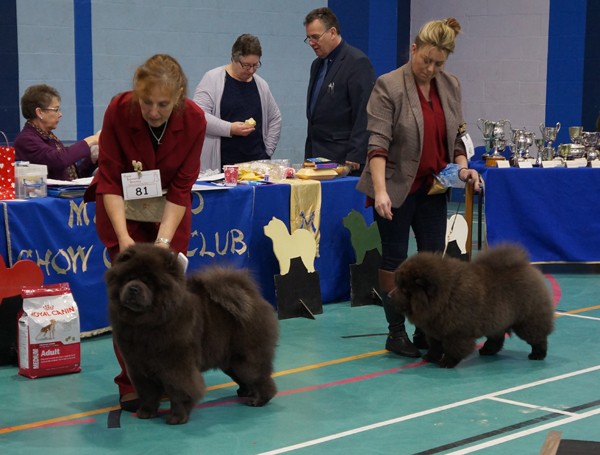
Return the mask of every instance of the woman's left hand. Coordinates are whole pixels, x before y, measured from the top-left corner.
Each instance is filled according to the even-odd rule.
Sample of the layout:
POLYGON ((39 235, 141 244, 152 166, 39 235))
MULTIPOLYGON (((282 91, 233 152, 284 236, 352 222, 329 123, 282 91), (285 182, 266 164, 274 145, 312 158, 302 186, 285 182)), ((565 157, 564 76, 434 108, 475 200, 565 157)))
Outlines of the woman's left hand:
POLYGON ((480 188, 479 180, 479 176, 478 172, 474 169, 465 168, 461 168, 458 175, 461 180, 468 184, 472 182, 474 185, 474 192, 478 192, 480 188))

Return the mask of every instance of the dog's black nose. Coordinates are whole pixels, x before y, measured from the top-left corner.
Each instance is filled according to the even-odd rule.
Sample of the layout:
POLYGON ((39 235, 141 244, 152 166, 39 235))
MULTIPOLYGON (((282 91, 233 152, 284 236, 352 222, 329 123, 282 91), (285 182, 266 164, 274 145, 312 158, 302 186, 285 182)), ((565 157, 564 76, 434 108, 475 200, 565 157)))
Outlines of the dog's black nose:
POLYGON ((135 295, 139 294, 140 291, 138 287, 134 285, 133 285, 128 288, 128 293, 131 295, 135 295))

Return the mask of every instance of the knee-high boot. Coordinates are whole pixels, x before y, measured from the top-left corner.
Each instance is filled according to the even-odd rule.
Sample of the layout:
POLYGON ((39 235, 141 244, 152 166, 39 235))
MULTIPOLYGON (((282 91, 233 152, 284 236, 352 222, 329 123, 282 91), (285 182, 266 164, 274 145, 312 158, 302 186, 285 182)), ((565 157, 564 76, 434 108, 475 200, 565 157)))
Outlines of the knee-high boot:
POLYGON ((420 352, 409 339, 405 329, 405 317, 391 305, 388 293, 392 291, 395 285, 394 280, 394 272, 379 269, 379 281, 383 306, 389 329, 389 333, 386 342, 385 348, 390 351, 398 355, 407 357, 416 358, 421 356, 420 352))

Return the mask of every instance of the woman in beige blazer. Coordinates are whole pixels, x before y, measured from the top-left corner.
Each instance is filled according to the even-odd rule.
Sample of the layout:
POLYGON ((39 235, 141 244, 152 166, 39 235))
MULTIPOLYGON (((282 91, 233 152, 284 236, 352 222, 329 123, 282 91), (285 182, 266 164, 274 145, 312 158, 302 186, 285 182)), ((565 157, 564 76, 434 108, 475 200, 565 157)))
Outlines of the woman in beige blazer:
POLYGON ((458 175, 461 180, 474 182, 478 191, 478 176, 476 171, 468 169, 465 147, 461 138, 466 126, 462 117, 460 83, 455 76, 441 71, 449 54, 454 51, 456 37, 461 27, 454 18, 429 22, 422 27, 411 47, 411 60, 401 68, 379 77, 367 105, 369 138, 368 162, 357 186, 358 190, 366 194, 374 209, 374 216, 381 234, 383 258, 379 276, 385 313, 389 326, 386 349, 405 357, 421 357, 419 349, 427 349, 425 335, 417 328, 412 343, 405 332, 404 316, 396 312, 389 304, 387 295, 394 287, 394 270, 407 258, 410 228, 414 231, 419 251, 444 251, 447 215, 446 194, 427 195, 433 181, 433 174, 438 174, 448 163, 456 163, 462 166, 458 175))

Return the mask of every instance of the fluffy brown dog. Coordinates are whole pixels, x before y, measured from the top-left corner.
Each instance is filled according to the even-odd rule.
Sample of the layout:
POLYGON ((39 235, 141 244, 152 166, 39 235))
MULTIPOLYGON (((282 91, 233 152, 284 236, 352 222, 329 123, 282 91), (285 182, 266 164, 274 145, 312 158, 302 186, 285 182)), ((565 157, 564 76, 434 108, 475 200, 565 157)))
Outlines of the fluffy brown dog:
POLYGON ((552 296, 541 273, 531 265, 526 252, 521 247, 505 245, 482 252, 470 263, 432 253, 418 253, 401 264, 395 273, 395 288, 390 294, 392 304, 406 316, 409 321, 423 330, 429 343, 429 351, 422 357, 425 361, 436 363, 443 368, 452 368, 474 351, 477 338, 486 337, 487 341, 479 351, 480 355, 494 355, 502 349, 506 333, 513 332, 533 347, 528 359, 541 360, 547 356, 547 338, 554 328, 554 304, 552 296))
POLYGON ((162 394, 167 393, 171 402, 171 409, 167 419, 167 424, 183 424, 189 420, 191 410, 205 392, 205 384, 201 372, 218 367, 239 384, 238 395, 246 398, 249 406, 263 406, 277 393, 276 386, 272 378, 274 354, 278 337, 278 324, 273 307, 261 297, 256 286, 245 271, 210 267, 187 278, 173 251, 148 244, 136 244, 120 254, 105 275, 109 301, 108 308, 114 339, 126 363, 128 373, 140 398, 139 418, 146 419, 156 417, 162 394))

